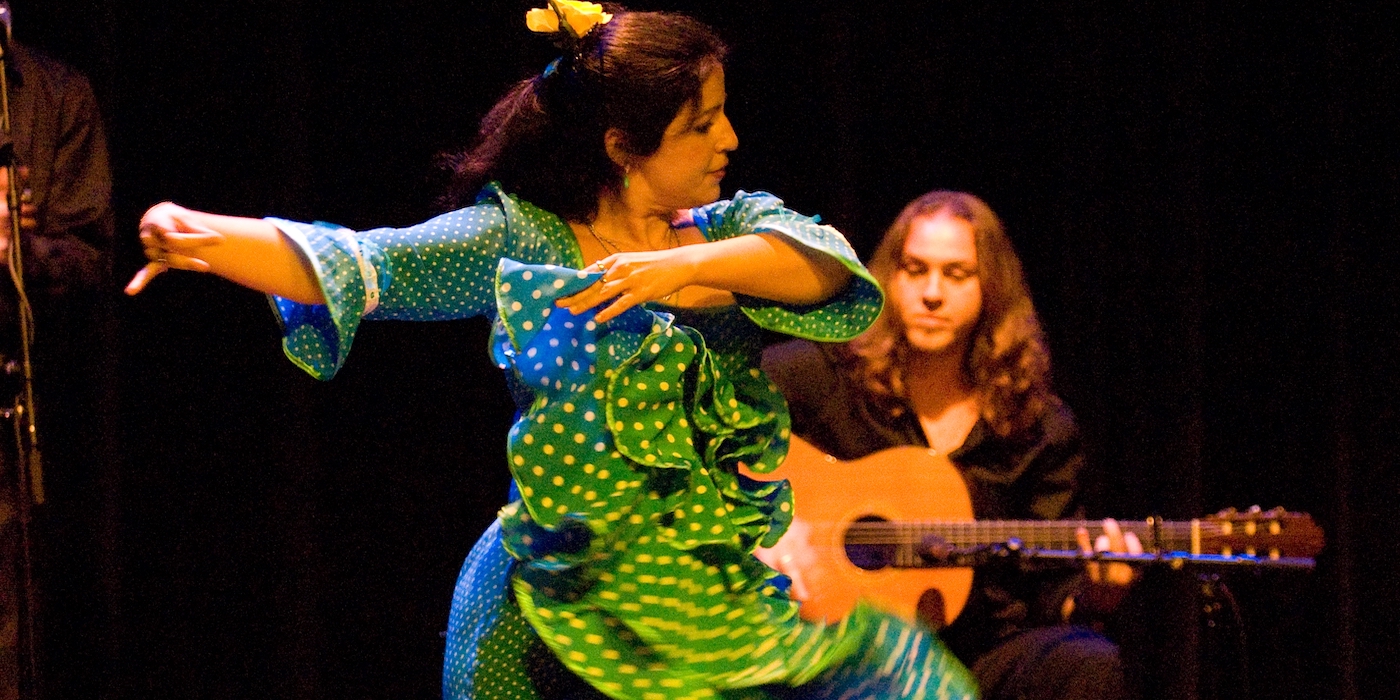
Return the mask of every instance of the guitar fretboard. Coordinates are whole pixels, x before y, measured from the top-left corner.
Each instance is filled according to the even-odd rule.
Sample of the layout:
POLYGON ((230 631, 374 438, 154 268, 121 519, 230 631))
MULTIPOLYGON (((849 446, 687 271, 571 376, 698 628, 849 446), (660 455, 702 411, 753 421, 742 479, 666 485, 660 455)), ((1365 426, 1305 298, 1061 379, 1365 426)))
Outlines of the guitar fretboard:
MULTIPOLYGON (((845 535, 846 545, 886 545, 922 547, 938 544, 957 549, 965 549, 1005 543, 1014 539, 1031 549, 1074 550, 1079 549, 1078 532, 1099 533, 1103 524, 1096 520, 1066 520, 1054 521, 1020 520, 956 522, 901 522, 867 521, 851 523, 845 535)), ((1257 547, 1263 553, 1270 549, 1286 548, 1293 540, 1278 521, 1240 523, 1206 519, 1187 521, 1140 521, 1120 522, 1121 530, 1135 534, 1146 551, 1179 551, 1197 554, 1218 549, 1228 551, 1228 546, 1213 546, 1228 539, 1240 550, 1257 547)))

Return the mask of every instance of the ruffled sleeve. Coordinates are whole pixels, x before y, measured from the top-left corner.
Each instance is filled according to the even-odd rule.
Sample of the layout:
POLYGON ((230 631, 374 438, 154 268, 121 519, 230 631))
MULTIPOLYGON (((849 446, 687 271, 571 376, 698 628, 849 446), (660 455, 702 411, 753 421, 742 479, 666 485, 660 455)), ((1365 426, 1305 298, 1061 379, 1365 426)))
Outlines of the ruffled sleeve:
POLYGON ((308 261, 326 300, 324 305, 303 304, 275 295, 268 297, 282 329, 284 351, 292 362, 317 379, 329 379, 341 367, 350 347, 362 316, 378 302, 379 290, 389 281, 384 251, 371 243, 359 240, 354 231, 322 222, 311 224, 268 218, 300 250, 308 261))
POLYGON ((344 363, 361 319, 442 320, 493 313, 495 306, 494 278, 497 261, 512 255, 534 260, 572 262, 572 235, 558 218, 506 195, 494 184, 487 186, 476 204, 406 228, 384 228, 360 232, 321 222, 310 224, 268 218, 306 256, 327 302, 323 305, 304 305, 276 296, 270 299, 283 329, 285 352, 294 363, 318 379, 330 379, 344 363))
POLYGON ((799 214, 784 207, 782 200, 768 193, 739 191, 734 198, 691 210, 694 221, 708 240, 719 240, 752 233, 777 233, 804 247, 830 256, 841 262, 853 274, 850 283, 833 297, 822 303, 810 305, 790 305, 754 297, 736 295, 741 308, 755 323, 768 329, 805 339, 828 342, 847 341, 865 331, 879 315, 883 302, 883 295, 876 281, 859 261, 854 251, 841 233, 832 227, 819 224, 817 218, 799 214))

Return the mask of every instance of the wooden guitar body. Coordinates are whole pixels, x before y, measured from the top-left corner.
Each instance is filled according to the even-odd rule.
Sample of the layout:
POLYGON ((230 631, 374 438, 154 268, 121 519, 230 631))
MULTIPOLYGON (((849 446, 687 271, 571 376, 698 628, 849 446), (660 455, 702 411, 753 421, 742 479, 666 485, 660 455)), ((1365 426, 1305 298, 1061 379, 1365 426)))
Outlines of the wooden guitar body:
POLYGON ((838 461, 802 440, 794 437, 787 460, 776 472, 751 477, 768 479, 787 478, 796 493, 795 516, 803 523, 789 532, 785 538, 805 536, 814 558, 793 554, 810 596, 802 605, 802 616, 808 620, 833 622, 842 618, 862 597, 893 614, 913 621, 921 596, 930 589, 940 591, 944 605, 943 620, 952 621, 962 609, 971 593, 973 574, 972 568, 898 568, 886 566, 869 571, 852 562, 845 549, 849 525, 870 517, 893 522, 934 520, 947 521, 973 521, 974 515, 965 482, 950 460, 919 447, 898 447, 852 461, 838 461), (901 464, 904 469, 889 469, 890 464, 901 464))

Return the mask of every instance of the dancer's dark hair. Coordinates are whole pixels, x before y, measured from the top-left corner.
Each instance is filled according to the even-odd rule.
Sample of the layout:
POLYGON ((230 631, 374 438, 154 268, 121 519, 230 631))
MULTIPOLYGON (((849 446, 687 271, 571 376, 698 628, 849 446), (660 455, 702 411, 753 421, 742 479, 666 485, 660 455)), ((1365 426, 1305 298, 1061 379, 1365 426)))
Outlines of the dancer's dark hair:
POLYGON ((703 83, 724 61, 728 49, 709 26, 681 14, 653 12, 632 12, 607 4, 614 18, 585 35, 574 48, 539 74, 516 85, 484 117, 475 146, 447 160, 453 177, 444 203, 452 208, 471 204, 480 188, 489 181, 498 180, 505 190, 568 220, 589 221, 595 216, 599 196, 622 187, 626 166, 611 159, 604 146, 607 131, 615 129, 626 157, 643 158, 657 151, 667 127, 684 107, 699 104, 703 83))

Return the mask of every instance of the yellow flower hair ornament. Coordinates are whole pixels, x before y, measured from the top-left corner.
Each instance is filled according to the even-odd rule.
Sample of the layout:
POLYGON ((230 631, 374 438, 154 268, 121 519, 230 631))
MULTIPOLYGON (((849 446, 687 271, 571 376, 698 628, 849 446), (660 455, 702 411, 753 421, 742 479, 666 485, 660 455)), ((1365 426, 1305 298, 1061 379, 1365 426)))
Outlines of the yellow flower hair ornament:
POLYGON ((561 33, 561 28, 573 39, 583 38, 598 25, 609 23, 613 15, 604 11, 601 4, 576 0, 548 0, 548 7, 529 10, 526 15, 526 23, 529 30, 536 33, 551 34, 561 33))

